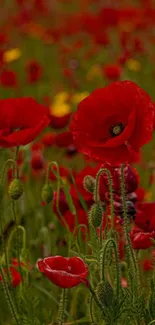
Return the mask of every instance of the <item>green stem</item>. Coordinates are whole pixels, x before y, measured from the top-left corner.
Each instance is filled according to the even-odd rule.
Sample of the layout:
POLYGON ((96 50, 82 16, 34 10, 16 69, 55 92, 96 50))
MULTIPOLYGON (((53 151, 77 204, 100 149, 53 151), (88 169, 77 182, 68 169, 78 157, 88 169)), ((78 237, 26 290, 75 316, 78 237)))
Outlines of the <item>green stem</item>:
POLYGON ((0 271, 2 278, 2 282, 4 289, 4 290, 8 304, 9 307, 12 315, 16 324, 19 325, 20 325, 19 320, 18 318, 16 309, 10 293, 7 282, 5 278, 5 275, 2 267, 0 265, 0 271))
POLYGON ((17 252, 17 256, 18 264, 21 276, 22 281, 23 283, 23 278, 21 265, 20 258, 20 249, 19 251, 20 243, 20 237, 18 225, 16 214, 15 205, 15 201, 13 200, 11 200, 12 209, 12 213, 13 219, 15 223, 16 231, 16 238, 17 252))
POLYGON ((105 168, 102 169, 101 168, 97 174, 96 178, 95 191, 94 193, 95 197, 95 202, 97 203, 99 200, 99 178, 102 173, 106 173, 108 177, 109 186, 110 198, 111 215, 111 220, 112 224, 111 229, 114 230, 114 210, 113 197, 112 180, 111 174, 109 170, 105 168))
POLYGON ((88 288, 97 305, 98 305, 101 310, 104 315, 105 313, 103 309, 103 307, 98 298, 96 295, 96 294, 90 284, 90 282, 88 288))
POLYGON ((15 171, 13 176, 19 178, 19 171, 17 163, 18 156, 19 150, 19 146, 17 146, 15 152, 14 160, 16 163, 17 169, 15 174, 15 171))
POLYGON ((148 325, 152 325, 155 324, 155 320, 151 321, 148 325))
POLYGON ((62 294, 60 303, 59 314, 59 325, 63 325, 64 316, 65 312, 65 296, 66 292, 65 289, 62 289, 62 294))
POLYGON ((1 177, 0 190, 2 189, 4 178, 6 169, 8 164, 11 164, 9 163, 13 164, 13 173, 15 176, 16 178, 18 175, 18 169, 16 161, 12 159, 8 159, 5 163, 3 167, 1 175, 2 175, 1 177))
POLYGON ((47 185, 49 182, 49 176, 50 170, 51 168, 54 174, 57 178, 57 192, 56 207, 59 217, 61 218, 69 234, 69 229, 68 225, 59 208, 60 189, 61 187, 61 180, 60 176, 59 167, 57 163, 58 162, 53 161, 49 163, 48 166, 46 174, 46 176, 45 181, 47 185), (55 174, 55 169, 54 171, 53 166, 56 166, 56 172, 55 174))
POLYGON ((121 284, 120 269, 119 259, 118 255, 118 251, 116 242, 111 238, 106 241, 104 246, 102 250, 101 251, 100 266, 101 264, 100 271, 100 277, 101 281, 104 281, 105 277, 104 276, 104 264, 106 259, 106 255, 108 246, 112 244, 115 256, 116 266, 116 293, 117 297, 119 297, 121 284))
POLYGON ((95 322, 93 314, 93 295, 91 294, 89 305, 90 316, 91 320, 92 323, 96 323, 95 322))

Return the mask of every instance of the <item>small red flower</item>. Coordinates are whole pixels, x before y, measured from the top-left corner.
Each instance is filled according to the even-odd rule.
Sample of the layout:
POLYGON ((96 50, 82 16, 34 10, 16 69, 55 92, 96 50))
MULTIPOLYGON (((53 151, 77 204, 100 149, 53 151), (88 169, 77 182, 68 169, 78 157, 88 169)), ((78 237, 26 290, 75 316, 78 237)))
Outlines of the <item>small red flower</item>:
POLYGON ((16 146, 25 145, 33 141, 44 129, 50 122, 46 108, 39 104, 32 98, 8 98, 0 101, 0 147, 8 148, 16 146))
POLYGON ((112 64, 110 65, 110 64, 108 65, 103 68, 103 72, 105 77, 112 81, 115 81, 119 79, 121 75, 122 70, 121 66, 120 66, 117 64, 112 64))
POLYGON ((73 137, 72 138, 72 133, 69 131, 65 131, 61 133, 60 133, 55 136, 54 142, 56 146, 60 147, 65 148, 73 144, 74 144, 73 137))
POLYGON ((147 259, 143 260, 142 265, 144 270, 148 272, 149 271, 153 270, 153 267, 154 261, 150 259, 145 258, 147 259))
POLYGON ((155 231, 149 232, 145 232, 142 230, 138 228, 134 228, 131 232, 130 234, 132 245, 134 249, 146 249, 152 246, 153 244, 151 240, 151 238, 155 238, 155 231))
POLYGON ((40 171, 40 170, 44 169, 45 165, 45 163, 43 155, 41 151, 33 151, 32 154, 31 161, 31 165, 32 169, 36 171, 40 171))
POLYGON ((8 70, 6 70, 6 69, 2 71, 0 75, 0 80, 1 86, 6 87, 12 88, 17 87, 18 82, 17 80, 17 76, 15 72, 14 71, 8 70))
POLYGON ((77 257, 68 258, 60 256, 54 256, 52 257, 45 258, 42 260, 38 261, 38 266, 39 270, 45 274, 48 279, 56 285, 62 288, 71 288, 80 284, 81 283, 87 283, 88 280, 86 278, 88 274, 88 270, 87 266, 81 258, 77 257))
POLYGON ((71 118, 71 113, 68 113, 61 117, 53 116, 55 115, 50 114, 50 120, 51 118, 50 125, 53 129, 61 129, 67 126, 71 118))
POLYGON ((74 115, 70 127, 77 148, 83 153, 98 161, 106 161, 115 166, 121 163, 134 161, 139 158, 139 150, 142 146, 150 141, 152 137, 154 106, 146 92, 133 82, 127 81, 113 83, 105 88, 101 88, 94 91, 79 104, 77 112, 74 115))
POLYGON ((136 207, 137 211, 135 220, 134 221, 136 225, 145 231, 151 232, 149 231, 155 231, 155 202, 145 202, 143 203, 137 203, 136 207))
MULTIPOLYGON (((18 286, 21 282, 21 276, 18 270, 16 269, 19 267, 18 262, 16 258, 13 258, 12 261, 10 268, 10 270, 12 281, 12 285, 14 288, 18 286)), ((22 268, 24 265, 23 261, 21 264, 22 268)), ((2 281, 2 277, 0 274, 0 281, 2 281)), ((4 272, 7 273, 7 269, 4 269, 4 272)))
POLYGON ((49 132, 45 134, 44 135, 42 138, 42 142, 45 148, 46 147, 47 148, 52 146, 54 144, 55 134, 53 132, 49 132))
POLYGON ((28 63, 26 67, 27 77, 27 82, 30 83, 34 83, 38 81, 42 78, 43 72, 43 70, 39 62, 38 62, 34 60, 33 60, 29 62, 28 63))

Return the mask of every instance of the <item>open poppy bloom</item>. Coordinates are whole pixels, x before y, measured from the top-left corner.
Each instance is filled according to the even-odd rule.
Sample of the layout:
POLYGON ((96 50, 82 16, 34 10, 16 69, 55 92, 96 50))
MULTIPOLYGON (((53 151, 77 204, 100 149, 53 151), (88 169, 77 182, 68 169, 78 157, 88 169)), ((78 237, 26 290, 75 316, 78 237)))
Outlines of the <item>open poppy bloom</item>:
POLYGON ((108 162, 115 166, 125 162, 137 161, 139 157, 139 150, 142 146, 150 141, 152 136, 154 110, 154 106, 146 92, 133 82, 129 81, 122 81, 113 83, 106 87, 97 89, 94 91, 79 104, 78 108, 73 117, 70 127, 77 148, 83 153, 95 160, 104 162, 108 162))
POLYGON ((8 148, 16 146, 25 145, 33 141, 44 129, 49 124, 50 120, 48 116, 48 110, 42 105, 37 103, 33 98, 28 98, 10 98, 0 101, 0 147, 8 148))
POLYGON ((77 257, 68 258, 60 256, 55 256, 51 257, 45 258, 42 260, 38 261, 38 266, 39 270, 45 274, 48 279, 56 285, 62 288, 71 288, 81 283, 87 283, 87 279, 86 278, 88 274, 88 270, 87 266, 81 258, 77 257))

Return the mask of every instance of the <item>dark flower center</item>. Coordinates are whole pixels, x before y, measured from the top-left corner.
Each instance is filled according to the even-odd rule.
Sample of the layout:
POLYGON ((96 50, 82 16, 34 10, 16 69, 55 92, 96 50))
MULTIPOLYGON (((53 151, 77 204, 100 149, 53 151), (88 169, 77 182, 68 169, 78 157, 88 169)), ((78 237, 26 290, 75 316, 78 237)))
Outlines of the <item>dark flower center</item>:
POLYGON ((120 123, 116 124, 116 125, 111 127, 110 129, 110 133, 112 137, 114 137, 120 135, 123 131, 125 127, 126 126, 121 123, 120 123))

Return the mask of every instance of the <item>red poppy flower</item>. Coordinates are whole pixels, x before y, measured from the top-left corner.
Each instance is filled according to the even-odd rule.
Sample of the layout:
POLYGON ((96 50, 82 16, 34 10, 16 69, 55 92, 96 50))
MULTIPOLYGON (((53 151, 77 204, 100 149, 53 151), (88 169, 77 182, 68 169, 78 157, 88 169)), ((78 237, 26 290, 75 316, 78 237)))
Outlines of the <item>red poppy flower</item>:
POLYGON ((43 155, 41 151, 33 151, 32 154, 31 161, 31 165, 32 169, 36 171, 40 171, 40 170, 44 169, 45 165, 45 163, 43 155))
POLYGON ((42 138, 42 142, 45 148, 46 146, 47 148, 52 146, 54 142, 55 136, 55 134, 51 132, 44 134, 44 136, 42 138))
MULTIPOLYGON (((10 270, 12 281, 12 285, 14 288, 18 286, 21 282, 21 276, 18 270, 16 269, 19 267, 18 262, 16 258, 13 258, 12 261, 10 268, 10 270)), ((0 274, 0 281, 2 281, 2 277, 0 274)), ((7 273, 7 269, 4 269, 4 272, 7 273)), ((24 266, 24 264, 22 261, 21 266, 24 266)))
POLYGON ((53 116, 55 115, 50 114, 50 120, 51 118, 50 125, 53 129, 61 129, 67 126, 69 122, 71 117, 71 113, 68 113, 61 117, 53 116))
MULTIPOLYGON (((126 187, 126 194, 134 192, 137 189, 138 185, 138 175, 135 169, 134 169, 130 166, 132 165, 126 164, 124 170, 125 183, 126 187)), ((117 193, 121 193, 121 168, 119 167, 113 167, 109 164, 105 164, 100 167, 102 168, 107 168, 111 173, 112 179, 113 191, 117 193)), ((104 183, 107 189, 109 190, 109 183, 107 174, 103 173, 101 176, 102 180, 104 183)))
POLYGON ((74 144, 72 133, 69 131, 63 131, 65 132, 60 133, 55 136, 55 138, 54 142, 56 146, 64 148, 63 147, 67 148, 65 147, 67 147, 73 144, 74 144))
POLYGON ((106 161, 115 166, 120 163, 135 161, 139 156, 139 148, 150 141, 152 137, 154 106, 146 92, 133 82, 127 81, 113 83, 105 88, 101 88, 94 91, 79 104, 77 112, 74 115, 70 127, 77 148, 83 153, 98 161, 106 161))
POLYGON ((43 260, 39 261, 38 262, 38 266, 39 270, 45 274, 48 279, 56 285, 62 288, 71 288, 80 284, 81 283, 87 283, 88 280, 86 278, 88 274, 88 270, 87 266, 81 258, 77 257, 68 258, 60 256, 55 256, 51 257, 45 258, 43 260))
POLYGON ((0 82, 3 87, 8 87, 12 88, 17 86, 18 82, 17 80, 17 76, 15 72, 10 70, 6 70, 6 69, 2 71, 0 77, 0 82))
MULTIPOLYGON (((63 215, 67 212, 68 209, 69 211, 69 208, 66 198, 65 194, 62 188, 61 190, 60 188, 59 199, 58 205, 60 213, 63 215)), ((54 192, 53 203, 53 209, 54 213, 55 213, 59 215, 58 213, 57 206, 57 199, 58 193, 56 192, 54 192)))
POLYGON ((14 98, 10 99, 0 100, 0 147, 4 147, 7 148, 15 146, 25 145, 33 141, 44 129, 48 125, 50 120, 49 121, 48 113, 45 107, 37 103, 34 99, 30 98, 14 98))
POLYGON ((103 72, 105 77, 112 81, 115 81, 119 79, 121 75, 122 69, 118 64, 110 64, 108 65, 103 68, 103 72))
POLYGON ((131 240, 133 248, 136 249, 146 249, 152 246, 153 244, 151 240, 151 238, 155 238, 155 231, 149 232, 145 232, 139 228, 135 227, 130 233, 131 240))
POLYGON ((136 225, 145 231, 151 232, 149 231, 155 231, 155 202, 145 202, 143 203, 138 203, 136 206, 137 211, 135 220, 134 221, 136 225))
POLYGON ((43 74, 43 70, 39 62, 38 62, 34 60, 33 60, 29 62, 28 63, 26 67, 27 77, 27 82, 30 83, 34 83, 40 80, 43 74))
POLYGON ((146 259, 142 261, 142 265, 144 270, 148 272, 149 271, 153 270, 154 261, 150 259, 147 259, 146 257, 146 259))

